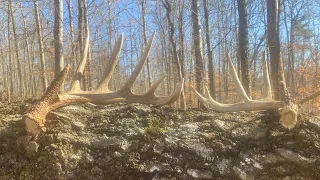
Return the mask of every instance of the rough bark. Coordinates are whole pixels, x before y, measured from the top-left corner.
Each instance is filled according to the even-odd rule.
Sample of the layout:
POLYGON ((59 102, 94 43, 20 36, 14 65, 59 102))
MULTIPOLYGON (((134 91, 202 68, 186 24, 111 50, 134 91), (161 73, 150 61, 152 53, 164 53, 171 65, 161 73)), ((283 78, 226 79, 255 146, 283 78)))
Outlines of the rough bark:
POLYGON ((280 49, 279 28, 279 19, 278 0, 267 0, 267 22, 268 40, 268 44, 270 56, 271 72, 271 77, 274 94, 274 99, 279 100, 280 98, 279 92, 280 90, 280 82, 281 80, 279 70, 280 72, 280 49))
POLYGON ((251 76, 250 71, 249 50, 248 29, 248 18, 246 0, 237 0, 238 4, 239 22, 239 33, 238 31, 239 36, 238 37, 239 41, 238 48, 238 52, 241 63, 240 62, 241 76, 241 81, 244 88, 248 96, 251 97, 251 76))
MULTIPOLYGON (((192 20, 193 34, 192 33, 193 39, 193 43, 195 58, 195 73, 196 79, 197 91, 203 93, 204 69, 204 65, 202 53, 202 44, 201 29, 200 24, 199 9, 198 0, 192 0, 191 5, 191 16, 192 20)), ((204 105, 203 104, 201 101, 200 106, 204 105)))

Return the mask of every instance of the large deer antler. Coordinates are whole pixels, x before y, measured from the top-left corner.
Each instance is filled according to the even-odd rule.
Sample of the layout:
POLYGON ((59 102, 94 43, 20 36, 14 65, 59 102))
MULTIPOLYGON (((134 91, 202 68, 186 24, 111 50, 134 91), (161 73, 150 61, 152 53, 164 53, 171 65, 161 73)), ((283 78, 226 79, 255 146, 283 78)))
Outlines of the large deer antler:
POLYGON ((286 128, 290 129, 296 126, 297 120, 298 104, 302 104, 309 100, 313 99, 320 95, 320 91, 300 101, 296 105, 293 101, 289 93, 285 87, 284 83, 282 83, 282 88, 284 100, 283 102, 279 101, 272 100, 271 88, 268 73, 266 58, 263 58, 263 66, 264 82, 266 87, 264 94, 264 99, 258 100, 253 100, 248 97, 237 75, 236 71, 232 62, 229 55, 227 53, 227 59, 229 63, 230 67, 230 73, 235 84, 236 90, 243 101, 238 103, 232 104, 226 104, 220 103, 214 100, 211 96, 208 89, 206 88, 204 96, 195 90, 194 91, 199 99, 203 102, 208 105, 214 110, 222 112, 250 111, 253 110, 279 110, 280 114, 280 123, 286 128))
POLYGON ((118 91, 109 91, 108 84, 118 60, 124 37, 121 35, 118 39, 112 53, 111 59, 104 74, 104 78, 95 90, 89 91, 82 91, 80 88, 80 82, 85 66, 87 57, 86 53, 89 45, 89 36, 87 36, 82 60, 78 68, 75 80, 72 84, 71 90, 63 94, 59 94, 59 91, 68 73, 70 66, 68 65, 61 71, 58 77, 53 81, 40 101, 24 117, 27 134, 37 137, 41 132, 47 130, 44 126, 46 114, 52 110, 69 104, 90 102, 96 104, 108 104, 120 102, 152 104, 161 105, 169 104, 177 100, 183 88, 183 82, 180 82, 177 86, 175 91, 171 96, 165 97, 159 97, 155 96, 155 91, 156 89, 164 78, 164 76, 152 84, 151 88, 144 94, 139 95, 133 94, 131 89, 135 81, 147 59, 155 34, 154 32, 153 34, 144 50, 144 52, 140 60, 129 78, 123 86, 118 91))

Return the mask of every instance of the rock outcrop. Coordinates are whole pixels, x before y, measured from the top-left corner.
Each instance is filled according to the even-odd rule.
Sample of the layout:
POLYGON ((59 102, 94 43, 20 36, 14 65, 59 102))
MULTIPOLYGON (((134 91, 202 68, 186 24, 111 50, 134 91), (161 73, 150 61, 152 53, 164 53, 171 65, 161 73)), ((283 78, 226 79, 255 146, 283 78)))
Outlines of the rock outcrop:
POLYGON ((320 118, 314 115, 299 115, 300 125, 296 128, 290 131, 281 127, 278 121, 279 117, 276 112, 259 112, 219 113, 207 110, 190 109, 186 111, 178 110, 168 107, 160 107, 137 104, 128 105, 124 104, 97 106, 91 104, 81 105, 71 105, 50 113, 46 122, 47 132, 36 140, 26 137, 21 115, 27 108, 26 103, 0 104, 0 179, 109 179, 128 179, 132 180, 145 179, 243 179, 320 179, 320 118))

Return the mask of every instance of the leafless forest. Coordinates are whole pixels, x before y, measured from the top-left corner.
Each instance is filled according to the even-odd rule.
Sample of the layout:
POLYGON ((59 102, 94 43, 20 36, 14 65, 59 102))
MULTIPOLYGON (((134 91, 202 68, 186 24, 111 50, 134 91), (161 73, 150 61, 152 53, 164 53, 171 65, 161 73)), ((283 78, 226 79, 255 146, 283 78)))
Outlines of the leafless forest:
MULTIPOLYGON (((81 60, 85 54, 88 62, 81 79, 82 89, 91 90, 98 85, 108 64, 113 46, 119 36, 123 33, 125 38, 120 57, 109 85, 112 90, 118 89, 128 78, 136 65, 149 38, 156 32, 148 59, 133 87, 133 91, 138 94, 146 91, 154 81, 164 75, 165 79, 156 92, 158 95, 167 96, 173 92, 176 84, 184 80, 184 91, 174 106, 182 108, 200 106, 192 88, 202 92, 205 86, 209 88, 211 96, 219 102, 230 103, 239 101, 229 70, 226 54, 229 53, 243 86, 249 97, 256 99, 261 98, 266 86, 263 80, 263 58, 267 59, 274 99, 280 99, 280 81, 284 83, 293 97, 299 100, 320 90, 320 0, 239 0, 235 1, 225 0, 0 0, 0 89, 2 101, 13 101, 19 99, 40 98, 50 83, 67 64, 71 64, 71 70, 63 89, 68 90, 81 60), (85 53, 85 41, 89 39, 89 47, 85 53)), ((320 96, 303 105, 303 112, 320 113, 320 96)))

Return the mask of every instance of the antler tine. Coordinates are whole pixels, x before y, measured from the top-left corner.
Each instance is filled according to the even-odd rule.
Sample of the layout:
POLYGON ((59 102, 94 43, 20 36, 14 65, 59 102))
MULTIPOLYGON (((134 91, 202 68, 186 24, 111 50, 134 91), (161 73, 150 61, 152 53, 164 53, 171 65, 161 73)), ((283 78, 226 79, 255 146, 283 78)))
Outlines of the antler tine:
POLYGON ((55 101, 55 96, 56 98, 58 94, 61 88, 61 87, 65 80, 69 71, 70 67, 70 66, 68 63, 65 68, 60 72, 57 78, 55 78, 47 89, 43 97, 42 96, 42 100, 46 101, 48 103, 52 103, 52 101, 55 101))
POLYGON ((163 76, 153 83, 150 88, 147 92, 147 93, 144 94, 147 96, 156 96, 154 94, 158 86, 159 86, 166 76, 167 75, 163 75, 163 76))
POLYGON ((100 83, 95 92, 109 92, 108 85, 109 82, 112 76, 112 74, 119 59, 120 51, 121 51, 124 39, 124 35, 122 33, 118 38, 116 42, 116 44, 113 49, 110 61, 109 61, 105 71, 104 74, 104 78, 100 83))
POLYGON ((266 53, 264 50, 263 55, 263 59, 262 63, 263 67, 263 74, 264 84, 266 87, 263 92, 265 93, 264 96, 264 98, 268 99, 272 99, 271 83, 270 82, 268 69, 266 57, 266 53))
POLYGON ((214 110, 222 112, 250 111, 255 110, 274 110, 278 109, 280 113, 280 119, 279 121, 282 126, 288 129, 291 129, 295 127, 297 123, 298 109, 298 105, 317 97, 320 96, 320 91, 298 102, 298 104, 293 102, 293 100, 286 88, 284 82, 281 83, 281 88, 283 92, 284 98, 284 102, 276 101, 271 99, 272 96, 271 91, 270 80, 268 76, 267 64, 265 54, 264 52, 263 63, 262 61, 263 67, 263 78, 266 86, 266 90, 264 96, 268 98, 268 100, 253 100, 248 97, 236 73, 236 71, 228 54, 226 55, 230 66, 230 72, 234 82, 239 95, 240 95, 245 102, 241 102, 232 104, 226 104, 220 103, 214 100, 211 96, 207 87, 204 95, 202 95, 194 89, 196 95, 197 95, 199 100, 204 102, 204 103, 209 105, 214 110))
POLYGON ((211 97, 210 93, 208 88, 206 86, 205 90, 205 94, 203 96, 194 89, 193 89, 196 94, 200 100, 214 109, 214 110, 222 112, 227 112, 232 111, 227 108, 234 106, 233 107, 241 105, 241 103, 231 104, 223 104, 216 101, 211 97))
POLYGON ((138 103, 149 104, 160 105, 164 105, 172 103, 178 99, 180 95, 181 91, 182 93, 184 78, 175 88, 175 90, 173 94, 170 95, 172 96, 162 97, 158 97, 154 95, 150 96, 149 91, 147 93, 138 95, 136 94, 134 94, 130 91, 117 91, 122 94, 123 94, 123 98, 118 100, 120 101, 119 102, 138 103))
POLYGON ((80 85, 80 81, 82 77, 87 61, 87 58, 89 46, 90 33, 88 28, 87 30, 87 35, 85 40, 85 44, 83 52, 81 61, 78 67, 77 72, 75 78, 75 79, 72 84, 72 88, 71 88, 70 92, 77 92, 81 91, 80 85))
POLYGON ((176 85, 175 90, 171 96, 165 97, 158 97, 158 99, 156 103, 154 104, 161 105, 170 104, 176 101, 179 97, 183 89, 184 79, 182 79, 182 81, 176 85))
POLYGON ((212 105, 216 106, 222 104, 220 103, 219 103, 212 98, 210 94, 209 90, 206 86, 205 90, 205 94, 203 95, 205 95, 207 99, 211 104, 212 105))
POLYGON ((92 91, 81 91, 80 86, 80 82, 87 60, 87 53, 89 45, 89 32, 87 35, 84 51, 81 62, 77 70, 76 77, 72 84, 72 87, 70 91, 62 94, 58 94, 60 88, 67 75, 70 66, 68 64, 66 67, 53 82, 48 89, 45 95, 40 102, 33 107, 25 116, 24 119, 28 134, 36 137, 46 129, 44 125, 46 120, 45 118, 50 111, 57 108, 71 104, 83 103, 90 102, 96 104, 108 104, 120 102, 162 105, 171 103, 177 100, 183 88, 183 84, 184 80, 178 84, 174 92, 171 96, 163 97, 157 97, 154 92, 163 80, 165 76, 154 82, 150 89, 145 94, 137 95, 132 93, 131 88, 147 59, 155 34, 154 32, 150 39, 138 64, 129 78, 121 89, 116 91, 108 91, 108 85, 113 71, 118 61, 124 38, 122 35, 118 38, 113 50, 109 64, 106 69, 104 78, 100 83, 97 89, 92 91))
POLYGON ((249 102, 251 100, 247 95, 242 85, 241 84, 241 83, 236 72, 235 68, 229 55, 229 53, 226 53, 226 56, 230 66, 230 72, 232 77, 235 84, 236 90, 237 90, 239 95, 245 102, 249 102))
POLYGON ((204 95, 201 95, 199 92, 192 88, 195 93, 200 100, 214 109, 214 110, 223 112, 225 111, 229 111, 223 108, 228 104, 223 104, 216 101, 211 97, 209 90, 206 86, 205 88, 204 95))
POLYGON ((199 99, 206 104, 208 103, 208 102, 207 98, 202 95, 196 90, 192 87, 193 92, 197 95, 198 99, 199 99))
POLYGON ((296 103, 300 105, 305 103, 310 100, 317 98, 319 95, 320 97, 320 89, 319 91, 306 97, 298 102, 299 103, 296 103))
POLYGON ((69 63, 59 74, 57 78, 52 82, 39 102, 34 106, 31 109, 24 117, 27 133, 29 134, 37 136, 41 131, 45 131, 46 129, 44 126, 45 119, 45 115, 51 110, 51 106, 56 102, 59 101, 59 91, 63 83, 64 82, 70 68, 70 67, 69 63))
POLYGON ((151 37, 147 44, 147 45, 144 50, 143 54, 140 60, 136 66, 134 70, 131 75, 121 89, 121 91, 131 91, 131 87, 132 87, 136 79, 143 67, 146 61, 149 54, 150 49, 154 38, 155 36, 155 32, 154 32, 151 37))

